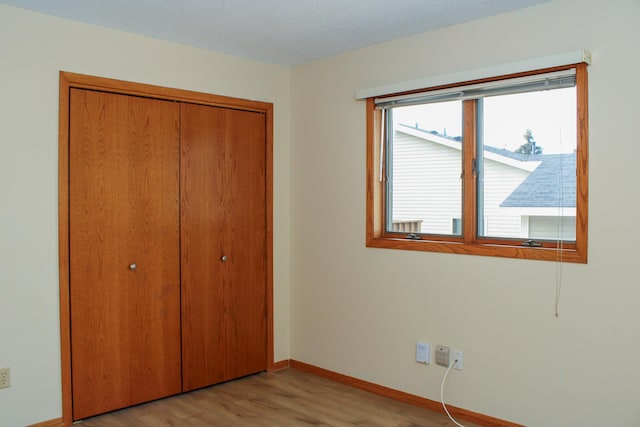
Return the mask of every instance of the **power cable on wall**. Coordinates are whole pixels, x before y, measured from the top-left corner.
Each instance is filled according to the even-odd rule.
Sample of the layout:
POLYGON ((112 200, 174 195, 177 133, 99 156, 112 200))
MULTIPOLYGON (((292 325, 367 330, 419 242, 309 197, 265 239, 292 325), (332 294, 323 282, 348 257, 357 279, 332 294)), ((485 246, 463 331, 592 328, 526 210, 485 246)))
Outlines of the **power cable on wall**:
POLYGON ((453 423, 460 427, 466 427, 457 421, 456 421, 449 412, 447 407, 444 401, 444 387, 446 379, 448 374, 451 369, 458 361, 456 358, 455 360, 450 363, 446 371, 441 384, 440 396, 442 405, 446 414, 453 423))

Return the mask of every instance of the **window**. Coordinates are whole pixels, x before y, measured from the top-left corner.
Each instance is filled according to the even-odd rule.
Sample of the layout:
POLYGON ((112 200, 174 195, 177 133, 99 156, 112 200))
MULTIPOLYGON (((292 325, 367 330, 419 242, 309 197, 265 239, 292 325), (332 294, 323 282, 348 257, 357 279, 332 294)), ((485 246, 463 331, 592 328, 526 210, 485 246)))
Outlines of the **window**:
POLYGON ((367 159, 367 246, 376 247, 587 263, 587 86, 586 63, 565 66, 367 99, 368 128, 367 159))

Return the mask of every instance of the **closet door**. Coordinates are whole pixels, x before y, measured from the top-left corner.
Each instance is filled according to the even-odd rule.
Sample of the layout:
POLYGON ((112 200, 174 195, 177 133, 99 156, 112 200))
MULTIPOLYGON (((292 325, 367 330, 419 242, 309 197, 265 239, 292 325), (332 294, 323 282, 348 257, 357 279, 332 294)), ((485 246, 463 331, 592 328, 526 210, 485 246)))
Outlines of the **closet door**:
POLYGON ((181 115, 181 230, 183 341, 183 389, 186 391, 265 370, 267 366, 266 320, 266 188, 265 115, 260 113, 184 103, 181 115))
POLYGON ((70 300, 73 418, 79 419, 181 392, 180 342, 179 201, 179 106, 172 102, 72 88, 70 97, 69 162, 70 300))

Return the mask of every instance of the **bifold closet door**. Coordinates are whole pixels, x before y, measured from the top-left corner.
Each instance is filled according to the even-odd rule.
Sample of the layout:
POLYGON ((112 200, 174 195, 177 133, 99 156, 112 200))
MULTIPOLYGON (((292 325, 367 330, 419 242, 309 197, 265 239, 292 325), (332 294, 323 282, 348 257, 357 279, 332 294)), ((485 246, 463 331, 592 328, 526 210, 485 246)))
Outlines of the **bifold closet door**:
POLYGON ((183 104, 181 108, 181 265, 182 282, 183 390, 186 391, 265 370, 267 365, 266 320, 266 214, 265 195, 266 188, 265 115, 261 113, 200 105, 183 104))
POLYGON ((70 296, 73 419, 79 419, 181 392, 179 206, 179 105, 173 102, 81 89, 70 89, 69 164, 70 296))

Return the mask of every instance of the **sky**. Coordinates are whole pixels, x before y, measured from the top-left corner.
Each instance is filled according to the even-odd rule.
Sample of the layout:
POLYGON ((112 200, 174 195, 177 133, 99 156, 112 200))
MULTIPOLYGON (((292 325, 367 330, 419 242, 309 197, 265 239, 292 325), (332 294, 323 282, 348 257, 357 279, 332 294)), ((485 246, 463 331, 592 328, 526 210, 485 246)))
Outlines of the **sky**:
MULTIPOLYGON (((554 90, 488 97, 484 98, 484 144, 513 151, 525 143, 524 135, 527 129, 531 130, 537 146, 541 146, 544 154, 571 153, 576 149, 576 102, 575 87, 554 90)), ((450 101, 431 104, 394 108, 394 122, 415 126, 428 131, 434 130, 449 136, 462 136, 462 101, 450 101)))

